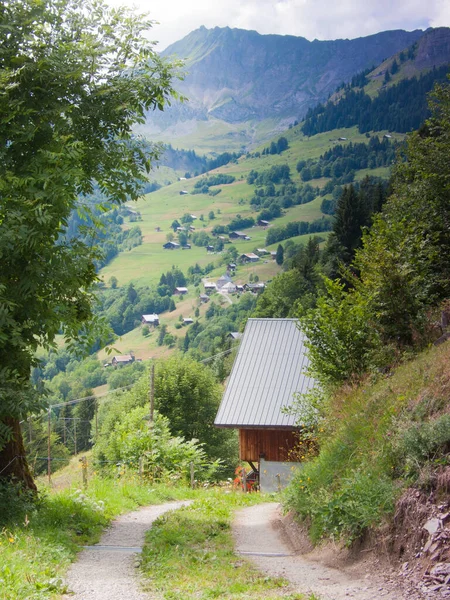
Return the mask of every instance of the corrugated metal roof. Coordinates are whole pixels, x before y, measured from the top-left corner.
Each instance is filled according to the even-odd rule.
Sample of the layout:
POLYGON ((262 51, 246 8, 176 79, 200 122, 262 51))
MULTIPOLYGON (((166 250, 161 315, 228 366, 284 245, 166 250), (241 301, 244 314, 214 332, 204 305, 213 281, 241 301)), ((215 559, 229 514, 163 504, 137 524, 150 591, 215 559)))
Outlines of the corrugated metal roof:
POLYGON ((215 420, 215 425, 221 427, 293 428, 296 417, 282 413, 281 408, 292 404, 294 392, 304 393, 314 386, 314 380, 304 373, 309 363, 306 351, 304 334, 299 330, 295 319, 249 319, 246 326, 238 353, 233 366, 229 381, 215 420))

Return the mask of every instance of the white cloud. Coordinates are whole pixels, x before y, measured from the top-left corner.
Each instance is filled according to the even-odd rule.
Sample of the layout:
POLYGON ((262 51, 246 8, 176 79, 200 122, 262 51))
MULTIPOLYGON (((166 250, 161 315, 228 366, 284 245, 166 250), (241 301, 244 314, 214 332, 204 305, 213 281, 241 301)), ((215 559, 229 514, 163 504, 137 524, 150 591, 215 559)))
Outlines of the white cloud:
POLYGON ((181 0, 153 0, 150 4, 145 0, 108 0, 112 5, 124 4, 137 7, 141 11, 149 11, 150 17, 161 23, 155 26, 152 37, 159 40, 159 50, 180 39, 201 25, 208 27, 225 26, 256 30, 263 34, 273 33, 303 36, 310 40, 319 39, 355 38, 391 29, 412 29, 442 26, 450 26, 450 0, 380 0, 370 2, 363 0, 194 0, 188 2, 181 0))

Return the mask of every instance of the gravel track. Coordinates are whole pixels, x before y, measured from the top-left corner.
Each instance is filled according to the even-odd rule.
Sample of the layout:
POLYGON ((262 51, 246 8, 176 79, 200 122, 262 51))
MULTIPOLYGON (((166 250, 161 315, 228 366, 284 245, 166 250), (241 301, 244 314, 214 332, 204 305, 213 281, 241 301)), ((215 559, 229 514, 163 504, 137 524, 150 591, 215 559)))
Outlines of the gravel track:
POLYGON ((70 568, 66 578, 66 582, 70 593, 62 597, 68 600, 149 600, 149 596, 141 591, 136 571, 136 558, 137 554, 144 543, 145 532, 150 529, 153 521, 166 512, 188 505, 191 501, 183 501, 151 506, 123 515, 116 519, 102 536, 98 544, 81 552, 77 560, 70 568))
POLYGON ((347 600, 352 597, 361 600, 402 600, 403 596, 397 591, 388 590, 381 579, 377 581, 375 573, 354 575, 340 570, 328 567, 308 559, 307 555, 296 554, 293 548, 281 534, 279 525, 281 517, 279 503, 268 503, 244 508, 237 511, 233 525, 236 551, 251 562, 260 570, 274 577, 282 577, 290 582, 293 593, 315 593, 322 600, 347 600))

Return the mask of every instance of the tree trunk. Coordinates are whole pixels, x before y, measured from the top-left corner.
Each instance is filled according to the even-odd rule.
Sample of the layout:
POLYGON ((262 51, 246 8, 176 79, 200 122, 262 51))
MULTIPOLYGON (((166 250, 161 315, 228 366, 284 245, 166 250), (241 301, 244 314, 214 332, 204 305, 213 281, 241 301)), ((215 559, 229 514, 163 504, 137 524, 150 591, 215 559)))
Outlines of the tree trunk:
POLYGON ((19 420, 11 417, 6 417, 1 421, 12 429, 13 434, 12 438, 4 447, 0 452, 0 481, 6 478, 21 484, 27 489, 37 493, 37 489, 27 463, 20 424, 19 420))

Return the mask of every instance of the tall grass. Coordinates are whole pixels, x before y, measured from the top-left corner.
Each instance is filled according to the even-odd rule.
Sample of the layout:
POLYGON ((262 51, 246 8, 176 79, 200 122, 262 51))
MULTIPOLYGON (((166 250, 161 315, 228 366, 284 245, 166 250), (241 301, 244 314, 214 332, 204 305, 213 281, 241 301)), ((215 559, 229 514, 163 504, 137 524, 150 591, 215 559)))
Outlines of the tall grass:
POLYGON ((450 383, 450 347, 442 346, 428 350, 418 357, 404 364, 394 372, 374 383, 367 381, 357 387, 341 390, 330 399, 320 439, 320 453, 299 472, 285 494, 285 505, 309 524, 311 539, 316 542, 324 537, 341 538, 350 543, 367 529, 377 525, 392 513, 397 498, 405 487, 420 484, 422 471, 449 463, 450 433, 450 407, 447 390, 450 383))

